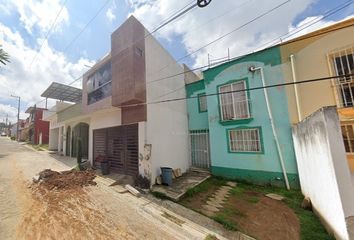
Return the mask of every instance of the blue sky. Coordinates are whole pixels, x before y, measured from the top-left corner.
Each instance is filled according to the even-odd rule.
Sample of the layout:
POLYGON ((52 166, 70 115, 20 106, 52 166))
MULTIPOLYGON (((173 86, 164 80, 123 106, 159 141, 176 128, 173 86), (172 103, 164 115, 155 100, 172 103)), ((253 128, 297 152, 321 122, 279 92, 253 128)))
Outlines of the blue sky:
MULTIPOLYGON (((41 101, 40 94, 53 80, 67 84, 87 70, 86 65, 91 65, 110 51, 110 34, 121 25, 130 14, 134 14, 150 31, 157 26, 173 12, 192 1, 189 0, 108 0, 107 4, 95 19, 73 44, 64 51, 67 46, 104 4, 107 0, 22 0, 15 1, 5 0, 0 2, 0 44, 11 54, 11 63, 0 68, 0 122, 7 113, 13 121, 16 116, 16 100, 9 98, 10 93, 23 96, 22 112, 32 104, 41 101), (38 53, 42 41, 64 2, 65 4, 55 27, 41 51, 38 53), (37 59, 29 65, 35 55, 37 59)), ((268 9, 285 0, 267 0, 260 2, 256 0, 245 0, 241 1, 227 0, 213 0, 207 8, 193 10, 177 21, 160 31, 155 35, 163 46, 177 59, 198 48, 233 29, 268 9), (208 22, 218 16, 216 20, 208 22)), ((233 34, 221 41, 185 59, 180 63, 186 63, 191 67, 199 66, 207 63, 207 54, 217 57, 226 57, 228 47, 232 57, 255 50, 259 44, 287 32, 290 28, 302 23, 309 17, 317 17, 345 1, 321 0, 292 0, 282 8, 259 21, 233 34)), ((315 29, 342 19, 353 14, 354 10, 354 3, 351 6, 326 19, 307 31, 315 29)), ((25 118, 25 113, 20 115, 25 118)))

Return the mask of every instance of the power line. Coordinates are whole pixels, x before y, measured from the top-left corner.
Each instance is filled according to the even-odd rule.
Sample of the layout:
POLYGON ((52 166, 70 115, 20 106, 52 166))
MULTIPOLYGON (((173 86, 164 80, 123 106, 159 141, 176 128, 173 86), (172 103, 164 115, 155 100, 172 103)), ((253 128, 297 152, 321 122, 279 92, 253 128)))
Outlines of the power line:
MULTIPOLYGON (((164 80, 172 78, 177 76, 182 75, 186 73, 193 72, 199 70, 204 69, 209 67, 209 65, 205 65, 203 66, 197 67, 189 70, 178 73, 164 77, 156 79, 153 80, 147 83, 148 84, 164 80)), ((354 26, 354 24, 351 24, 346 26, 335 28, 337 29, 332 29, 327 31, 319 32, 315 34, 307 36, 308 37, 301 37, 301 40, 304 40, 316 37, 330 33, 336 31, 348 28, 354 26)), ((252 53, 248 53, 246 54, 241 55, 228 59, 229 60, 224 60, 217 63, 215 64, 220 64, 238 59, 248 55, 252 53)), ((291 40, 286 43, 290 43, 298 40, 294 39, 296 40, 291 40)), ((270 47, 268 48, 270 48, 278 45, 274 45, 270 47)), ((262 50, 269 49, 267 48, 266 48, 262 50)))
POLYGON ((178 59, 177 62, 189 56, 193 55, 197 52, 221 40, 231 34, 237 31, 254 22, 263 17, 276 10, 280 8, 284 5, 290 2, 292 0, 288 0, 284 2, 283 2, 275 7, 254 18, 251 20, 232 30, 232 31, 225 34, 210 42, 194 51, 190 53, 189 53, 181 58, 178 59))
MULTIPOLYGON (((169 17, 160 24, 157 28, 145 35, 141 38, 136 40, 130 44, 125 48, 122 51, 127 49, 132 46, 136 43, 147 38, 148 37, 152 35, 159 30, 168 24, 172 22, 183 15, 197 6, 197 3, 196 3, 191 6, 188 5, 190 5, 195 1, 193 0, 179 10, 175 12, 169 17)), ((67 85, 71 85, 77 81, 81 79, 82 76, 80 76, 70 83, 67 85)))
MULTIPOLYGON (((178 62, 187 57, 193 55, 206 47, 207 47, 217 42, 239 30, 254 22, 263 17, 276 10, 280 8, 284 5, 290 2, 292 0, 287 0, 267 11, 256 17, 227 33, 219 37, 197 49, 190 53, 189 53, 182 57, 177 59, 176 61, 178 62)), ((166 65, 154 73, 161 71, 170 65, 171 64, 168 64, 166 65)))
POLYGON ((44 44, 48 39, 50 35, 56 24, 56 22, 58 19, 60 15, 66 4, 67 0, 64 0, 63 4, 62 5, 53 22, 52 23, 51 27, 49 29, 46 34, 45 38, 42 43, 38 51, 35 55, 30 64, 30 70, 32 65, 41 51, 41 50, 44 44))
MULTIPOLYGON (((338 12, 351 5, 354 1, 348 1, 344 3, 343 3, 328 11, 322 16, 318 17, 307 23, 305 23, 297 28, 272 40, 262 45, 260 48, 269 44, 279 39, 280 39, 284 40, 292 36, 297 33, 302 31, 307 28, 310 27, 324 19, 338 12), (287 36, 283 39, 282 39, 284 36, 287 36)), ((275 43, 270 46, 273 46, 277 44, 278 43, 275 43)))
MULTIPOLYGON (((283 83, 279 84, 268 85, 266 86, 249 88, 240 90, 236 90, 224 92, 220 92, 202 95, 208 97, 213 96, 217 96, 226 94, 242 92, 259 90, 263 89, 279 87, 300 84, 311 83, 315 82, 326 81, 334 79, 352 77, 354 76, 354 74, 348 74, 346 75, 341 75, 329 77, 325 77, 312 79, 302 80, 294 82, 283 83)), ((200 96, 188 96, 190 97, 185 97, 169 99, 165 100, 146 102, 144 103, 130 104, 118 106, 117 107, 123 108, 140 106, 145 105, 157 104, 164 103, 179 101, 198 98, 200 96)))
POLYGON ((87 28, 96 18, 107 5, 111 0, 107 0, 95 14, 87 23, 78 33, 69 43, 65 48, 64 47, 63 53, 67 51, 67 50, 79 37, 87 28))

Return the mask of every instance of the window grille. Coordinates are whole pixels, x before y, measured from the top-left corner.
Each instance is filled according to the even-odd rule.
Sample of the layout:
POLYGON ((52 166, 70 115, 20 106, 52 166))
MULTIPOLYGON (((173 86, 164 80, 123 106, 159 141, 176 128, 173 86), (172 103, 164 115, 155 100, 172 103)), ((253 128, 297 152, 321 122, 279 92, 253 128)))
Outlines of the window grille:
MULTIPOLYGON (((354 51, 353 47, 343 49, 335 51, 330 54, 331 58, 331 61, 333 65, 335 75, 349 75, 354 73, 354 51)), ((336 79, 336 85, 339 98, 339 102, 338 104, 342 107, 354 107, 354 80, 353 76, 347 76, 349 77, 344 77, 336 79)))
POLYGON ((246 129, 232 129, 228 131, 229 145, 229 150, 232 152, 262 152, 261 142, 260 135, 260 130, 257 128, 248 128, 246 129))

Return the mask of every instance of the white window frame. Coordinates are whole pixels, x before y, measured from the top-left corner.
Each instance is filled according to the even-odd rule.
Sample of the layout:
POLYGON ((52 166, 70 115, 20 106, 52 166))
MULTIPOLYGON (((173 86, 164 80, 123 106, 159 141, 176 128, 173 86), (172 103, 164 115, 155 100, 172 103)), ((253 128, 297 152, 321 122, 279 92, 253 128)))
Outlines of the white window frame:
MULTIPOLYGON (((228 129, 227 133, 228 135, 228 144, 229 152, 234 153, 263 153, 261 134, 261 129, 258 127, 252 127, 248 128, 240 128, 228 129), (232 139, 232 132, 236 132, 240 132, 242 136, 242 139, 232 139), (257 146, 258 150, 253 150, 253 146, 257 146), (237 144, 242 144, 242 147, 237 147, 237 144), (252 136, 256 136, 256 139, 252 139, 251 140, 252 136)), ((236 133, 234 134, 237 135, 236 133)))
POLYGON ((231 119, 224 119, 223 102, 222 96, 227 95, 229 94, 219 94, 219 101, 220 115, 221 121, 225 121, 242 120, 251 118, 249 103, 249 97, 248 95, 246 81, 244 80, 240 80, 242 81, 236 81, 228 84, 224 84, 224 85, 218 87, 218 92, 221 93, 221 88, 225 87, 230 86, 230 92, 237 90, 233 88, 235 84, 238 84, 243 83, 243 87, 245 96, 245 100, 241 101, 236 101, 235 98, 235 94, 239 93, 243 93, 242 92, 228 93, 231 94, 232 102, 233 115, 231 119), (237 109, 236 105, 241 103, 245 101, 246 112, 247 116, 245 117, 237 117, 237 109))

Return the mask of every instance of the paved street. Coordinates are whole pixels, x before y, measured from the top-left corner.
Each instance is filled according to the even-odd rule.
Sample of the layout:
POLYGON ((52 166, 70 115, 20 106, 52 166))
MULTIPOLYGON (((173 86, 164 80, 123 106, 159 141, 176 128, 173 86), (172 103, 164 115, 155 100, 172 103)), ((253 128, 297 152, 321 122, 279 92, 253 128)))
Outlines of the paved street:
POLYGON ((143 198, 137 198, 128 193, 119 193, 114 189, 106 186, 97 178, 98 186, 88 187, 81 191, 53 191, 42 193, 34 190, 30 185, 32 177, 42 170, 48 168, 58 171, 69 169, 74 163, 58 161, 46 152, 38 152, 5 138, 0 138, 0 239, 137 239, 203 239, 209 232, 202 227, 182 218, 171 217, 172 212, 166 214, 166 210, 143 198))

